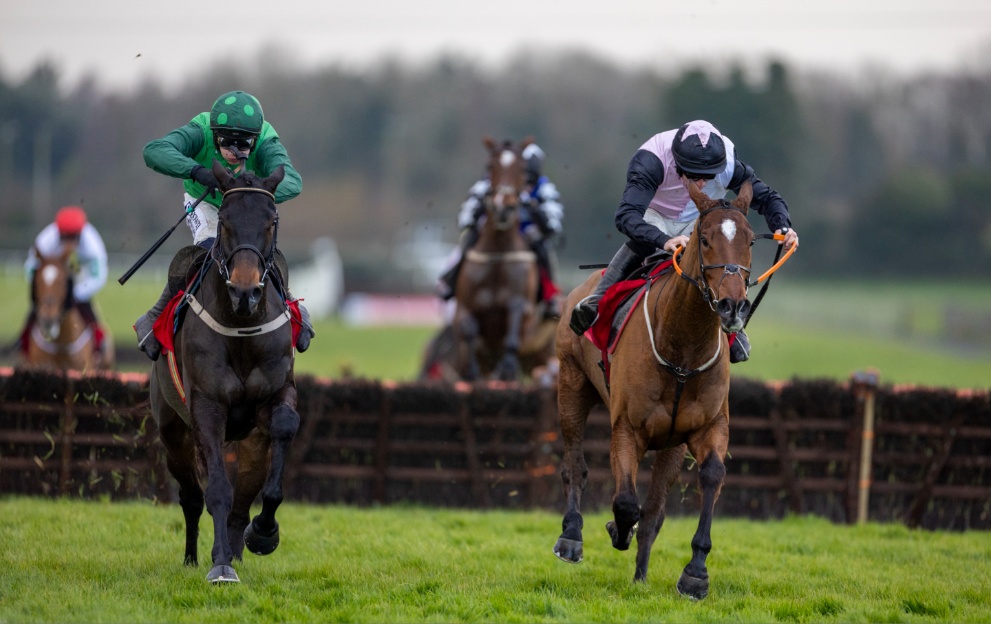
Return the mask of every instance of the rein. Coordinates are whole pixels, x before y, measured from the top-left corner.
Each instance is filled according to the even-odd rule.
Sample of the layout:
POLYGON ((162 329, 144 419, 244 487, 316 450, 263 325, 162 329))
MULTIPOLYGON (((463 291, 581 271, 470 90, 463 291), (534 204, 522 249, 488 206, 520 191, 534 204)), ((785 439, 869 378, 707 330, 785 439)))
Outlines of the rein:
MULTIPOLYGON (((677 258, 684 248, 679 246, 672 255, 673 266, 677 274, 695 285, 700 291, 704 300, 714 312, 716 308, 716 292, 708 283, 706 276, 706 270, 723 268, 725 272, 721 275, 718 287, 727 276, 735 275, 743 279, 746 292, 755 283, 749 282, 748 277, 751 272, 751 268, 736 264, 725 264, 705 265, 702 253, 702 245, 698 242, 698 261, 700 272, 698 280, 686 275, 677 262, 677 258)), ((695 226, 696 239, 700 241, 701 237, 701 224, 704 217, 715 210, 736 210, 745 216, 746 212, 725 202, 723 204, 714 206, 700 213, 695 226)))

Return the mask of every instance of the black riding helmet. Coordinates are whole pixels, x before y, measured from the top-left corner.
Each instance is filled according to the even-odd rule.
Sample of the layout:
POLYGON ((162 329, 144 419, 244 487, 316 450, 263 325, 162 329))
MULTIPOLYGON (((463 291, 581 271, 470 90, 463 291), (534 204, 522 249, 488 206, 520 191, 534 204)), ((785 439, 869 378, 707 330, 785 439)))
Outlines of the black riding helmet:
POLYGON ((221 95, 212 106, 210 116, 210 125, 217 147, 226 147, 232 144, 242 150, 252 149, 255 140, 262 130, 264 119, 263 110, 257 98, 243 91, 233 91, 221 95))
POLYGON ((675 135, 672 146, 672 150, 679 172, 691 177, 706 178, 710 179, 724 170, 726 166, 726 152, 724 142, 718 130, 708 122, 701 120, 697 120, 681 126, 675 135))

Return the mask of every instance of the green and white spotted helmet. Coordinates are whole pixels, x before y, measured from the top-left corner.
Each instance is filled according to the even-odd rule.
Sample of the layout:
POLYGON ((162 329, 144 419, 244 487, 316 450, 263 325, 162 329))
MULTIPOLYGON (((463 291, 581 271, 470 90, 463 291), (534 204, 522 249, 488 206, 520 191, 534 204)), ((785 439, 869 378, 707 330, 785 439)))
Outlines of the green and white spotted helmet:
POLYGON ((264 121, 264 116, 262 108, 257 98, 243 91, 231 91, 220 96, 213 104, 210 115, 210 126, 214 134, 231 138, 240 138, 255 137, 261 132, 264 121))

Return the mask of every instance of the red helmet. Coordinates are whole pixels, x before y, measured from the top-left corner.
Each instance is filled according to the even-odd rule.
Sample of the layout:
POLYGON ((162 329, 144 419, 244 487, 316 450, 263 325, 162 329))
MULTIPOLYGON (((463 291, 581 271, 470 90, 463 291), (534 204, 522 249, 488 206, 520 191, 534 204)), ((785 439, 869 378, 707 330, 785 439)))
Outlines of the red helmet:
POLYGON ((66 206, 59 210, 55 218, 55 222, 61 236, 79 236, 87 222, 87 218, 83 209, 77 206, 66 206))

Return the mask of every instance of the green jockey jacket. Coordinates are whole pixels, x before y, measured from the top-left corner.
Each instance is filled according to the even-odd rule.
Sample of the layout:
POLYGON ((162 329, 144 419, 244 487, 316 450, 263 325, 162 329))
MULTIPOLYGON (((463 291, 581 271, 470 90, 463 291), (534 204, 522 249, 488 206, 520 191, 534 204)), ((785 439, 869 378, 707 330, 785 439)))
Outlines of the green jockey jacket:
MULTIPOLYGON (((190 178, 192 169, 198 164, 210 169, 215 159, 232 172, 236 165, 230 165, 217 150, 210 127, 210 112, 204 112, 193 118, 189 123, 146 145, 143 152, 146 165, 155 171, 172 177, 184 179, 184 189, 190 196, 199 198, 207 188, 190 178)), ((285 176, 275 192, 275 202, 280 203, 296 197, 302 191, 302 182, 275 130, 269 122, 265 121, 260 134, 246 161, 247 169, 256 175, 268 177, 278 165, 284 165, 285 176)), ((219 208, 223 198, 220 192, 207 195, 204 201, 219 208)))

